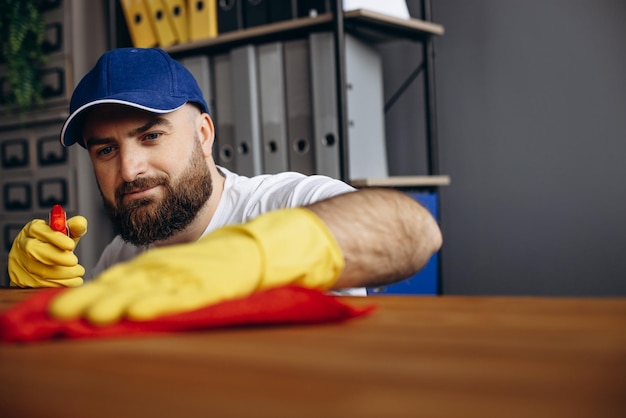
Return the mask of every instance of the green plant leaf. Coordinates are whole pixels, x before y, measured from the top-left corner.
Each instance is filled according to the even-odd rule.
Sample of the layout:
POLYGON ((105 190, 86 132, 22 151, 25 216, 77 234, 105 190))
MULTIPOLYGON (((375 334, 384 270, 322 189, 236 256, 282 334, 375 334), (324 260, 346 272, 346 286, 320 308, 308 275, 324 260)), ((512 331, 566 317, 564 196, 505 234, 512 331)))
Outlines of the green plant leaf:
POLYGON ((45 37, 45 30, 43 21, 40 11, 40 0, 0 0, 0 39, 2 43, 0 50, 0 61, 5 64, 6 72, 5 77, 7 85, 3 87, 2 103, 11 109, 16 108, 24 112, 31 109, 34 105, 42 102, 43 83, 41 77, 41 68, 45 62, 45 56, 43 52, 43 44, 45 37))

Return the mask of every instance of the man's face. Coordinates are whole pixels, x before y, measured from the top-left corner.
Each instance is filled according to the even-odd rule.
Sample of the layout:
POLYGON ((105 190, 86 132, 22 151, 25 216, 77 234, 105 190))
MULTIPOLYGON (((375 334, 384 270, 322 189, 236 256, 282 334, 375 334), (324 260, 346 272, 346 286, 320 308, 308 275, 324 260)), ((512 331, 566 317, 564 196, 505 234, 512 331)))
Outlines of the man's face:
POLYGON ((96 175, 105 206, 118 232, 124 240, 136 245, 145 245, 168 239, 177 232, 183 230, 191 223, 212 193, 211 175, 195 128, 195 118, 198 114, 194 108, 186 107, 165 115, 156 115, 128 107, 114 105, 98 107, 92 110, 85 121, 84 136, 96 175))

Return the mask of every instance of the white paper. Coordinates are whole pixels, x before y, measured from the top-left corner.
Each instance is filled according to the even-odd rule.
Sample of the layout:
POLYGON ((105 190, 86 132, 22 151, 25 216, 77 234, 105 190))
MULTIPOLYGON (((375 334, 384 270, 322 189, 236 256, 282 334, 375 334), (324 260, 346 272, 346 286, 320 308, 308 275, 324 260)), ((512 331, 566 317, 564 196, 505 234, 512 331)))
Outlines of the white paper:
POLYGON ((388 15, 404 19, 409 19, 410 15, 407 7, 406 0, 388 0, 384 1, 380 0, 344 0, 343 5, 344 11, 347 11, 359 9, 365 9, 379 13, 388 15))

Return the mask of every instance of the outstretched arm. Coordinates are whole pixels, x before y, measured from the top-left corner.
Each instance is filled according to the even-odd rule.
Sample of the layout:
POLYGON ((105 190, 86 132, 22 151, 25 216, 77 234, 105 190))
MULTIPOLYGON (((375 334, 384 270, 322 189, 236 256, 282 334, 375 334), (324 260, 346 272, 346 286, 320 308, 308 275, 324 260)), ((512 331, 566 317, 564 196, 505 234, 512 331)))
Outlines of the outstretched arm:
POLYGON ((412 198, 401 192, 389 189, 364 189, 324 200, 308 206, 325 224, 334 236, 342 251, 345 259, 345 268, 333 287, 335 289, 354 287, 369 287, 385 285, 407 278, 422 268, 430 258, 442 246, 442 238, 440 230, 435 220, 427 210, 412 198))
POLYGON ((180 313, 223 301, 247 296, 256 291, 289 284, 323 290, 375 286, 403 279, 419 269, 441 245, 441 237, 434 219, 415 201, 402 193, 389 190, 368 190, 352 192, 319 202, 307 208, 291 208, 272 211, 243 224, 223 226, 193 243, 166 246, 150 250, 128 262, 118 264, 105 271, 92 282, 56 296, 49 309, 53 316, 64 319, 83 317, 95 324, 106 325, 125 317, 135 320, 147 320, 166 314, 180 313))

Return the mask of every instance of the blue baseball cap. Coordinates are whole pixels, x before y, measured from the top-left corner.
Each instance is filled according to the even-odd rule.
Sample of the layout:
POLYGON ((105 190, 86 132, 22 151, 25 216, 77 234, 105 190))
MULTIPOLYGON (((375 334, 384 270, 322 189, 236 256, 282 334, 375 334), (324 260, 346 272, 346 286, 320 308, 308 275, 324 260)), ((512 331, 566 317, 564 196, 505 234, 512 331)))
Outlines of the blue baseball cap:
POLYGON ((204 112, 209 113, 208 106, 194 77, 183 65, 169 56, 164 50, 157 48, 119 48, 104 53, 93 68, 80 81, 73 93, 70 102, 70 114, 63 125, 61 133, 61 143, 65 146, 69 146, 77 142, 84 147, 82 139, 82 124, 86 110, 97 105, 110 103, 126 105, 156 113, 169 113, 189 102, 197 104, 204 112))

